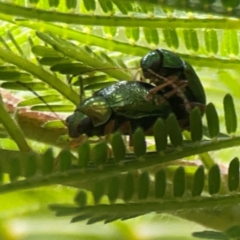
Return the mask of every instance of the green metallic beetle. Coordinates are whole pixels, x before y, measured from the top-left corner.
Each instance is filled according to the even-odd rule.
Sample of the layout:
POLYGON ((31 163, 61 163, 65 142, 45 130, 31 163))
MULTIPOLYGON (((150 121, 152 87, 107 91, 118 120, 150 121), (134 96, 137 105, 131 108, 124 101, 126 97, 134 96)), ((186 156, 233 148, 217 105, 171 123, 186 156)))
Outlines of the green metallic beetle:
POLYGON ((109 133, 121 129, 122 134, 128 134, 133 131, 138 127, 141 127, 144 131, 148 131, 153 125, 158 118, 166 119, 170 113, 175 113, 177 119, 183 123, 182 128, 185 127, 184 123, 188 118, 188 114, 184 109, 183 103, 175 96, 166 100, 165 94, 160 91, 155 94, 151 99, 147 100, 146 97, 150 90, 154 88, 152 85, 144 82, 136 81, 119 81, 119 82, 106 87, 94 93, 92 97, 85 99, 77 108, 73 114, 66 119, 66 123, 68 128, 69 136, 73 138, 76 138, 82 134, 89 136, 97 135, 98 136, 106 135, 106 129, 111 122, 114 121, 114 125, 109 133), (128 125, 131 129, 124 128, 128 122, 128 125))
MULTIPOLYGON (((171 91, 174 87, 174 83, 176 87, 182 84, 181 82, 187 81, 186 87, 183 91, 184 95, 189 102, 197 103, 204 106, 206 103, 206 98, 204 90, 200 80, 194 70, 192 66, 177 55, 170 51, 163 49, 159 49, 151 51, 142 58, 140 64, 143 72, 143 76, 152 80, 156 85, 161 87, 164 81, 170 80, 175 80, 173 84, 169 81, 169 85, 164 88, 166 92, 171 91)), ((159 87, 156 87, 156 91, 158 91, 159 87)))

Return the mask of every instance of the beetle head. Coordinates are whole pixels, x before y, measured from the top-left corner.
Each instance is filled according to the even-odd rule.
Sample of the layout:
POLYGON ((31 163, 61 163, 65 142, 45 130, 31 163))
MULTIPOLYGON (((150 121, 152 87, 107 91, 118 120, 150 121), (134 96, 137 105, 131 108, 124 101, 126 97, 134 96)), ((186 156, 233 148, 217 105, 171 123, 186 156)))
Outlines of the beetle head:
POLYGON ((143 71, 143 74, 145 78, 151 78, 154 76, 148 71, 150 70, 159 75, 163 77, 167 77, 173 75, 174 75, 180 71, 182 71, 184 67, 184 63, 182 59, 179 56, 172 52, 164 49, 159 49, 151 51, 142 58, 140 64, 143 71))
POLYGON ((151 69, 153 72, 158 73, 160 68, 161 68, 162 62, 162 57, 157 50, 153 50, 155 51, 151 51, 142 58, 140 63, 143 73, 144 77, 147 78, 151 78, 152 76, 150 72, 147 70, 151 69))
MULTIPOLYGON (((68 133, 71 138, 76 138, 78 137, 86 131, 87 127, 84 127, 84 123, 83 125, 84 121, 85 123, 84 119, 88 118, 87 116, 83 114, 78 111, 75 111, 72 115, 68 116, 66 120, 66 125, 68 129, 68 133)), ((87 124, 85 124, 86 126, 87 126, 87 124)))

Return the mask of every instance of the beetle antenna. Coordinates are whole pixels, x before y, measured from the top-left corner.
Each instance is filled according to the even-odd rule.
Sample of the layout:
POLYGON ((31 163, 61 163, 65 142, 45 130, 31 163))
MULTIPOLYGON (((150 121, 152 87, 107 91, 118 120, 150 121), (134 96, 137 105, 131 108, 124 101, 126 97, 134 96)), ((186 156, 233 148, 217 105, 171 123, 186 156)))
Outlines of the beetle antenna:
POLYGON ((30 87, 23 83, 19 81, 16 81, 16 83, 27 89, 31 92, 43 102, 49 109, 54 115, 57 119, 59 119, 65 126, 65 123, 60 117, 53 109, 42 97, 43 96, 41 96, 30 87))
MULTIPOLYGON (((80 88, 80 104, 83 101, 84 97, 84 89, 83 82, 80 76, 84 74, 93 72, 98 71, 102 71, 102 70, 106 71, 111 70, 120 70, 124 69, 129 70, 137 70, 141 69, 139 67, 125 68, 116 68, 113 67, 109 68, 97 68, 86 70, 85 72, 81 72, 81 74, 74 74, 69 77, 68 80, 67 79, 69 86, 71 83, 73 78, 77 76, 78 76, 78 80, 80 88)), ((137 75, 135 74, 133 78, 133 80, 135 80, 137 75)))
POLYGON ((159 79, 161 79, 165 82, 172 86, 176 91, 177 96, 179 96, 183 101, 187 112, 190 113, 191 109, 192 109, 189 101, 185 95, 182 89, 178 87, 178 85, 174 83, 174 81, 178 80, 173 77, 178 77, 176 76, 169 76, 173 78, 171 79, 172 78, 166 78, 156 73, 150 69, 148 69, 149 74, 150 73, 159 79))
POLYGON ((80 103, 82 103, 83 99, 84 101, 85 95, 83 83, 81 76, 78 76, 78 80, 80 89, 79 88, 80 96, 80 103))

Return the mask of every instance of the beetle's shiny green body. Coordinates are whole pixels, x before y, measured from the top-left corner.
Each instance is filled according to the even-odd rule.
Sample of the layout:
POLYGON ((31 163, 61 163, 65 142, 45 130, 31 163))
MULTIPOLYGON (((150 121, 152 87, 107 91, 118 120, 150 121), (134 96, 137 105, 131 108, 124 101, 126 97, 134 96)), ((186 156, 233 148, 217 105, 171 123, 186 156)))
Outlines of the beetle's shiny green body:
MULTIPOLYGON (((152 127, 157 118, 161 118, 166 119, 170 113, 174 113, 179 121, 188 123, 181 128, 187 128, 189 123, 189 109, 185 106, 189 102, 205 106, 206 102, 206 98, 204 90, 198 77, 191 65, 186 62, 177 55, 170 51, 162 49, 152 51, 142 58, 141 65, 143 72, 145 78, 156 78, 155 84, 161 87, 159 88, 145 82, 135 81, 120 81, 102 89, 93 94, 93 96, 83 101, 77 108, 74 114, 68 117, 66 121, 70 137, 77 137, 83 133, 89 136, 96 135, 100 136, 105 134, 104 129, 110 121, 114 120, 115 124, 113 130, 114 131, 118 130, 125 122, 129 122, 133 131, 137 127, 141 127, 144 131, 152 127), (176 86, 171 83, 166 85, 161 85, 163 82, 161 77, 164 77, 168 82, 172 75, 175 78, 176 86), (181 95, 177 90, 181 87, 181 95)), ((123 131, 122 134, 129 134, 129 131, 123 131)))
MULTIPOLYGON (((204 90, 200 80, 197 75, 192 66, 188 63, 179 57, 179 56, 172 52, 164 49, 159 49, 151 51, 142 58, 140 64, 145 78, 150 78, 154 77, 149 70, 157 74, 166 78, 173 76, 177 76, 179 80, 188 81, 188 84, 184 91, 184 93, 190 102, 195 102, 200 103, 204 105, 206 104, 206 98, 204 90)), ((162 80, 158 79, 158 85, 162 84, 162 80)), ((166 87, 166 91, 170 90, 166 87)))
POLYGON ((133 130, 137 127, 141 127, 145 130, 148 130, 158 118, 166 119, 171 112, 175 113, 177 119, 184 119, 187 115, 187 114, 176 97, 166 100, 162 92, 155 94, 152 99, 147 100, 146 97, 150 90, 154 88, 152 85, 144 82, 136 81, 119 81, 119 82, 104 88, 93 94, 93 96, 85 100, 79 105, 75 111, 75 113, 68 117, 66 121, 70 137, 78 137, 79 135, 84 133, 90 136, 94 135, 104 135, 104 128, 109 121, 113 120, 116 122, 114 130, 117 130, 124 122, 129 122, 133 130))
POLYGON ((149 90, 153 88, 153 86, 149 84, 137 81, 122 81, 111 85, 100 90, 93 94, 91 98, 86 99, 83 103, 78 106, 77 110, 89 116, 100 119, 99 121, 95 121, 94 124, 96 126, 100 125, 106 122, 110 117, 113 111, 117 116, 124 116, 124 117, 136 119, 149 116, 154 116, 165 117, 165 115, 168 115, 171 110, 169 102, 165 101, 161 104, 158 104, 159 101, 163 100, 163 96, 160 94, 156 94, 151 100, 146 100, 146 95, 148 94, 149 90), (93 108, 93 111, 89 110, 93 108))

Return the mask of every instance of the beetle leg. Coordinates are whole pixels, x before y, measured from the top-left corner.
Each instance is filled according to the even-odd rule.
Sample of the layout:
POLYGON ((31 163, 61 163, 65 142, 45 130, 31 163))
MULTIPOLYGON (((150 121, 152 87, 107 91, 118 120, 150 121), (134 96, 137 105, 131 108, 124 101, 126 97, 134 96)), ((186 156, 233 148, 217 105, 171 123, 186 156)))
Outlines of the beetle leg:
POLYGON ((83 134, 81 135, 77 138, 72 139, 69 143, 69 145, 68 143, 69 148, 74 148, 78 147, 82 144, 88 140, 88 139, 87 135, 83 134))
MULTIPOLYGON (((189 102, 183 91, 179 86, 181 86, 183 81, 178 81, 179 79, 180 78, 176 75, 170 76, 166 78, 166 77, 161 76, 150 69, 148 69, 149 73, 150 73, 158 79, 160 79, 164 81, 166 83, 170 83, 164 86, 172 85, 170 86, 174 89, 176 89, 176 95, 183 99, 184 103, 186 104, 186 108, 187 112, 190 112, 191 109, 187 106, 189 105, 188 102, 189 102)), ((160 86, 159 84, 160 88, 161 89, 157 88, 157 87, 151 90, 152 92, 150 93, 149 91, 149 94, 154 94, 158 91, 164 88, 161 83, 160 86)), ((148 96, 147 97, 148 99, 148 96)))
POLYGON ((104 128, 104 131, 105 139, 108 143, 109 142, 111 133, 113 132, 115 124, 115 121, 113 120, 109 122, 108 122, 104 128))
MULTIPOLYGON (((187 103, 189 104, 190 111, 189 112, 195 107, 198 107, 202 115, 204 114, 206 109, 206 105, 201 103, 195 102, 191 102, 187 103)), ((183 105, 185 108, 187 107, 183 104, 183 105)))
POLYGON ((190 123, 189 118, 185 118, 183 119, 179 119, 178 122, 179 125, 182 130, 189 130, 190 123))
POLYGON ((193 102, 188 103, 190 104, 191 108, 192 109, 197 106, 202 114, 203 115, 204 114, 206 109, 206 105, 202 104, 203 103, 193 102))
POLYGON ((165 88, 165 87, 173 84, 173 81, 174 83, 177 79, 176 80, 168 81, 162 84, 157 86, 150 90, 146 97, 147 99, 151 99, 151 96, 154 95, 159 91, 165 88))
POLYGON ((150 69, 148 69, 148 72, 155 77, 152 77, 151 81, 153 82, 155 79, 156 78, 159 80, 163 80, 163 82, 167 82, 168 81, 167 78, 164 77, 156 73, 150 69))
MULTIPOLYGON (((177 89, 174 89, 162 95, 164 96, 163 100, 165 97, 165 100, 168 99, 174 95, 176 95, 178 92, 178 90, 179 89, 185 88, 187 86, 188 82, 186 81, 181 81, 181 83, 179 84, 177 89)), ((150 90, 146 97, 147 100, 152 99, 152 96, 158 92, 160 90, 164 88, 164 87, 169 85, 168 83, 166 84, 167 83, 160 85, 150 90)))
POLYGON ((104 130, 104 141, 108 142, 107 143, 108 151, 108 156, 109 158, 113 156, 113 154, 112 149, 110 143, 109 145, 111 133, 113 132, 115 125, 115 121, 113 120, 111 121, 110 121, 105 125, 104 130))
MULTIPOLYGON (((179 89, 174 89, 164 94, 165 99, 166 98, 168 98, 172 97, 172 96, 177 94, 177 90, 179 89)), ((178 88, 181 89, 185 88, 188 84, 188 82, 186 81, 181 81, 181 84, 178 85, 178 88)))
POLYGON ((192 108, 189 101, 188 100, 185 96, 185 95, 182 96, 183 93, 184 95, 183 91, 177 91, 183 89, 188 85, 188 82, 186 81, 181 81, 181 84, 179 84, 177 89, 173 89, 173 90, 168 92, 165 94, 164 95, 165 98, 168 99, 172 97, 172 96, 177 94, 177 95, 182 98, 183 101, 187 112, 190 112, 192 108), (178 93, 182 94, 179 96, 178 93))
MULTIPOLYGON (((181 129, 185 130, 189 130, 190 122, 189 117, 186 118, 177 120, 179 121, 178 122, 178 123, 181 129)), ((191 108, 191 111, 194 107, 198 107, 201 112, 202 116, 204 114, 206 107, 206 105, 196 102, 190 102, 189 104, 191 108)))
MULTIPOLYGON (((189 105, 189 101, 185 95, 182 89, 183 87, 184 89, 187 85, 188 81, 182 81, 184 80, 178 81, 178 76, 172 75, 174 76, 170 76, 167 78, 165 78, 157 74, 150 69, 148 71, 157 77, 165 81, 165 84, 160 84, 162 85, 157 86, 151 90, 149 92, 145 99, 147 99, 152 98, 148 96, 150 96, 157 93, 159 90, 164 89, 164 87, 171 85, 173 89, 174 92, 173 93, 171 96, 175 94, 180 97, 183 101, 185 105, 186 111, 189 113, 191 110, 191 106, 189 105)), ((170 93, 172 92, 171 90, 170 93)))
MULTIPOLYGON (((133 76, 133 80, 132 78, 133 81, 137 81, 137 79, 140 73, 140 69, 139 68, 133 76)), ((144 81, 144 78, 140 77, 141 82, 143 78, 144 81)))
POLYGON ((133 146, 133 142, 132 138, 133 134, 132 127, 130 121, 126 121, 122 124, 121 124, 118 130, 123 134, 125 134, 129 135, 129 147, 133 146))

